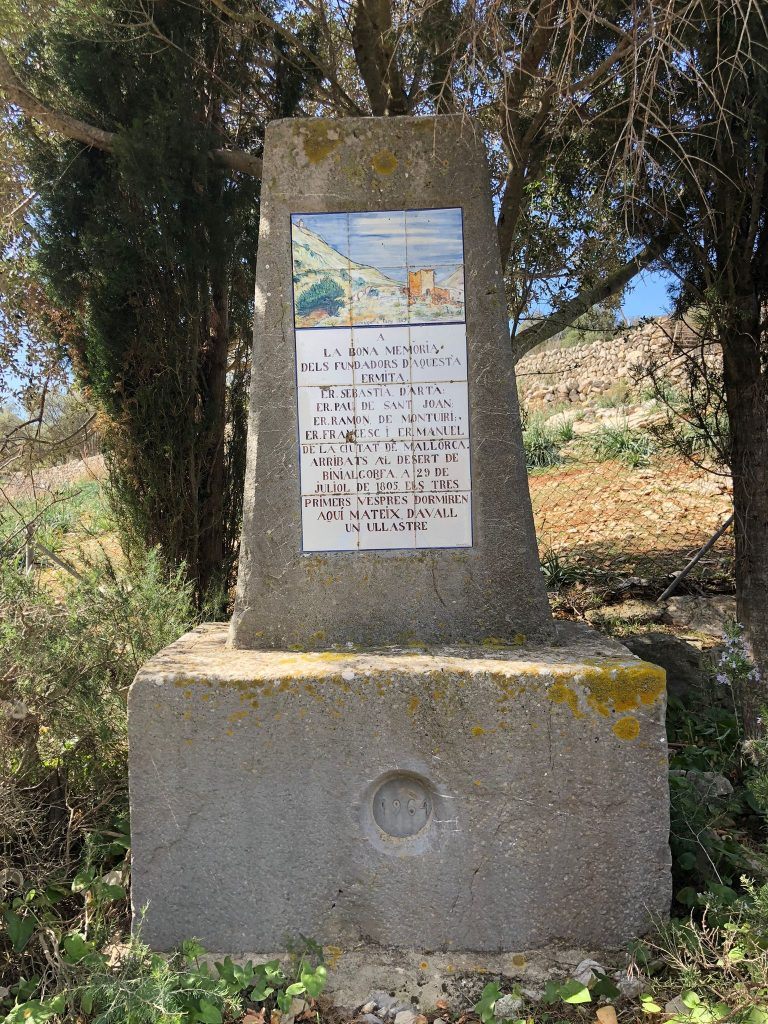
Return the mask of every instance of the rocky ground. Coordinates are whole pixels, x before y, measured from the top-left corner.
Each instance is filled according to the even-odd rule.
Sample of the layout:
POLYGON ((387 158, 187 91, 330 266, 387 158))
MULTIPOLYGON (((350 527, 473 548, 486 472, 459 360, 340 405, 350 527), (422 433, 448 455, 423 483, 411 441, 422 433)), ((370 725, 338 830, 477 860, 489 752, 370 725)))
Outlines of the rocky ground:
MULTIPOLYGON (((732 511, 731 481, 707 453, 686 459, 659 441, 671 418, 668 406, 650 396, 639 369, 654 363, 672 389, 681 385, 681 357, 674 347, 684 335, 694 345, 689 328, 675 321, 660 321, 609 340, 531 353, 517 364, 518 382, 527 440, 535 432, 557 444, 552 466, 538 466, 529 460, 529 484, 542 559, 553 553, 575 571, 594 576, 641 575, 653 581, 659 592, 725 521, 732 511), (600 451, 601 439, 610 441, 600 451)), ((710 588, 730 587, 732 568, 732 536, 727 532, 690 577, 710 588)))

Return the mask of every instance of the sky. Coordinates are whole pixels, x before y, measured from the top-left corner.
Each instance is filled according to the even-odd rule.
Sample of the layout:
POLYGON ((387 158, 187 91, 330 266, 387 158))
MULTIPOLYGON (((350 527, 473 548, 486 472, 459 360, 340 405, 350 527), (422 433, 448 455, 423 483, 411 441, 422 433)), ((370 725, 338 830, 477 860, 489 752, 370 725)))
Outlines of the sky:
POLYGON ((622 310, 625 318, 629 320, 639 317, 654 317, 670 312, 671 302, 667 290, 674 280, 671 275, 660 272, 646 272, 633 279, 625 294, 622 304, 622 310))

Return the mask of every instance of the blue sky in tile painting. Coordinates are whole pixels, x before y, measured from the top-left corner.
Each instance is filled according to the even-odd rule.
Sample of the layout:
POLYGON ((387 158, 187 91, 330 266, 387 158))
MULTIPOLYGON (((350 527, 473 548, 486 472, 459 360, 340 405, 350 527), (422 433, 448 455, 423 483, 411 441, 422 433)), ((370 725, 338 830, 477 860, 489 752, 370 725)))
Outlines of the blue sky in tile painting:
MULTIPOLYGON (((440 210, 388 211, 362 213, 292 214, 292 222, 303 221, 305 227, 321 236, 329 245, 355 262, 375 267, 387 273, 389 268, 402 268, 407 264, 412 267, 431 267, 462 263, 463 255, 461 210, 457 208, 440 210)), ((405 277, 402 273, 396 275, 389 272, 388 276, 405 277)))
POLYGON ((410 211, 406 212, 406 226, 408 261, 409 267, 433 267, 439 265, 463 263, 462 224, 462 217, 460 208, 455 209, 410 211))
POLYGON ((403 210, 362 213, 350 213, 349 218, 349 256, 352 261, 377 268, 402 266, 406 266, 406 225, 405 214, 403 210))
POLYGON ((295 214, 291 215, 292 224, 302 221, 307 229, 321 236, 328 244, 346 257, 348 253, 348 215, 344 213, 324 213, 320 214, 295 214))

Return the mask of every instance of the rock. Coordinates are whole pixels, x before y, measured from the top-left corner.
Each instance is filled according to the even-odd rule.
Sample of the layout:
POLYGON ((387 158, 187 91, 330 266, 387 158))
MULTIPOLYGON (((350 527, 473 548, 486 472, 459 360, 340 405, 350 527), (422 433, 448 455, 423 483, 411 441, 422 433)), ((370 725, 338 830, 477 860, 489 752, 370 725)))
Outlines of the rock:
POLYGON ((670 695, 683 699, 691 692, 701 688, 704 680, 705 674, 702 663, 702 654, 695 646, 673 635, 657 631, 622 638, 626 647, 644 660, 659 665, 667 671, 667 688, 670 695))
POLYGON ((394 1018, 394 1024, 415 1024, 419 1015, 418 1015, 411 1010, 402 1010, 397 1013, 394 1018))
POLYGON ((573 974, 575 980, 588 987, 594 982, 598 980, 597 974, 606 974, 605 969, 597 962, 591 959, 585 959, 578 964, 573 974))
MULTIPOLYGON (((192 927, 206 949, 226 949, 234 932, 253 949, 279 949, 285 932, 312 934, 332 945, 340 921, 346 937, 364 929, 370 943, 433 950, 462 943, 477 953, 497 950, 501 933, 510 950, 538 948, 558 939, 592 949, 624 944, 668 908, 671 892, 668 793, 659 763, 666 751, 663 671, 580 623, 558 622, 556 646, 485 647, 417 654, 401 649, 292 653, 236 650, 228 646, 226 624, 201 625, 143 667, 129 693, 134 905, 150 904, 142 924, 142 937, 159 950, 173 948, 192 927), (312 842, 296 843, 294 821, 278 813, 267 819, 259 808, 289 806, 311 771, 336 781, 301 802, 302 831, 312 842), (551 806, 592 807, 594 779, 610 779, 610 798, 599 799, 599 813, 554 814, 551 806), (440 681, 441 699, 429 702, 429 736, 414 708, 424 707, 426 673, 440 681), (511 820, 502 799, 478 800, 475 779, 491 794, 526 793, 511 820), (333 878, 337 917, 330 923, 325 901, 318 897, 317 877, 333 878), (425 887, 423 850, 426 839, 440 852, 439 867, 425 887), (573 899, 572 877, 590 879, 589 905, 573 899), (244 891, 239 881, 257 859, 261 889, 244 891), (219 880, 214 899, 204 882, 222 861, 232 867, 219 880), (629 671, 620 694, 602 682, 624 665, 629 671), (499 729, 498 693, 515 695, 499 729), (343 690, 330 683, 349 667, 356 676, 343 690), (442 743, 439 771, 429 766, 436 734, 442 743), (642 713, 636 717, 603 713, 629 709, 643 696, 642 713), (315 695, 332 693, 338 719, 315 695), (554 785, 548 769, 550 756, 563 765, 554 785), (412 801, 412 817, 398 820, 394 811, 412 801), (242 752, 257 722, 261 741, 242 752), (272 690, 267 711, 258 699, 267 683, 272 690), (391 771, 400 763, 422 765, 421 771, 391 771), (357 879, 375 874, 377 884, 360 888, 357 879), (488 821, 498 823, 489 856, 488 821), (381 691, 388 689, 387 714, 380 716, 381 691), (393 893, 406 893, 392 913, 393 893), (459 807, 461 832, 457 838, 454 819, 459 807), (456 913, 443 912, 452 899, 456 913), (216 758, 203 756, 213 744, 216 758), (355 852, 340 859, 339 848, 355 852)), ((353 1007, 371 999, 377 977, 366 984, 353 1007)))
POLYGON ((101 880, 105 885, 119 886, 123 884, 123 876, 121 868, 115 868, 101 876, 101 880))
POLYGON ((619 971, 614 974, 614 979, 621 995, 627 998, 637 998, 644 990, 647 985, 648 979, 641 975, 629 975, 627 970, 619 971))
MULTIPOLYGON (((275 649, 352 643, 390 645, 407 636, 425 643, 451 643, 522 634, 548 641, 553 635, 545 584, 538 563, 517 410, 510 388, 514 380, 505 307, 498 280, 498 261, 483 137, 460 115, 437 118, 294 118, 271 121, 266 130, 262 213, 270 228, 260 241, 255 319, 254 380, 237 593, 231 627, 232 649, 275 649), (463 209, 463 220, 439 218, 453 245, 467 252, 466 307, 469 324, 434 324, 427 329, 430 342, 448 335, 469 375, 466 381, 451 375, 455 409, 472 408, 472 441, 451 449, 448 477, 458 479, 459 501, 443 501, 444 493, 430 476, 425 508, 452 513, 423 519, 424 530, 400 530, 409 524, 392 509, 392 497, 375 488, 367 497, 365 527, 360 529, 353 501, 301 501, 301 488, 311 485, 300 436, 320 441, 307 417, 323 386, 353 386, 350 357, 332 380, 316 369, 297 370, 297 353, 318 342, 325 328, 312 329, 293 306, 292 229, 291 215, 311 201, 312 208, 344 220, 343 210, 402 218, 402 231, 415 196, 429 209, 463 209), (392 166, 384 177, 375 169, 384 150, 392 166), (317 161, 306 157, 331 132, 317 161), (412 557, 407 550, 418 547, 426 553, 412 557), (317 571, 328 555, 328 572, 317 571), (349 175, 351 164, 365 173, 349 175), (297 406, 297 382, 304 390, 297 406)), ((396 482, 408 471, 394 453, 377 450, 378 466, 396 482), (383 470, 391 455, 393 469, 383 470)), ((383 324, 374 332, 392 344, 399 327, 383 324)), ((353 447, 365 443, 351 431, 352 465, 359 466, 353 447)), ((353 344, 349 328, 342 328, 346 346, 353 344)), ((462 431, 470 428, 467 413, 462 413, 462 431)), ((355 228, 360 238, 372 227, 355 228)))
POLYGON ((721 798, 733 794, 733 785, 726 777, 718 773, 707 771, 699 771, 692 769, 685 773, 687 778, 704 798, 721 798))
POLYGON ((383 991, 371 992, 371 1000, 376 1008, 385 1016, 393 1016, 401 1010, 407 1009, 398 998, 383 991))
POLYGON ((539 1002, 544 996, 546 989, 541 987, 531 986, 525 986, 520 989, 522 995, 531 1002, 539 1002))
POLYGON ((506 994, 497 1000, 494 1007, 494 1017, 496 1021, 504 1021, 512 1018, 519 1017, 524 1005, 524 1000, 519 996, 512 994, 506 994))
POLYGON ((683 1001, 682 995, 678 995, 666 1003, 664 1011, 666 1014, 675 1015, 689 1016, 689 1009, 683 1001))
POLYGON ((725 634, 724 626, 727 621, 736 617, 736 597, 729 595, 695 596, 684 595, 669 598, 665 603, 665 621, 672 625, 693 631, 719 637, 725 634))
POLYGON ((622 621, 638 625, 654 623, 660 621, 663 615, 663 609, 653 602, 631 599, 617 604, 589 610, 584 614, 587 621, 597 624, 611 623, 622 621))
POLYGON ((365 1022, 365 1024, 383 1024, 383 1019, 371 1012, 367 1012, 362 1015, 361 1020, 365 1022))

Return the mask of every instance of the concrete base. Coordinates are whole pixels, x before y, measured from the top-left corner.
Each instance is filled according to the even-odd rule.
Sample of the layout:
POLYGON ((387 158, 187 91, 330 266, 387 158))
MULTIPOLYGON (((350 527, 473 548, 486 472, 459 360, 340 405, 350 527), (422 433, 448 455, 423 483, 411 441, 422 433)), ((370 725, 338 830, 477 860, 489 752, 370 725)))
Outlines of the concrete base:
POLYGON ((516 951, 564 942, 595 949, 619 945, 647 928, 652 916, 666 914, 671 896, 664 672, 587 628, 560 628, 558 646, 532 648, 469 647, 305 652, 245 651, 226 648, 226 625, 206 625, 193 631, 146 663, 130 690, 129 711, 134 914, 149 945, 165 950, 194 935, 209 949, 237 952, 283 948, 300 934, 345 950, 365 943, 424 950, 516 951))
MULTIPOLYGON (((382 1006, 373 1013, 391 1021, 399 1008, 430 1013, 441 1002, 453 1018, 470 1009, 477 1002, 484 987, 490 980, 501 979, 503 992, 517 986, 525 997, 534 1002, 541 1000, 549 980, 561 981, 572 976, 584 961, 595 962, 624 989, 626 985, 626 952, 581 949, 563 945, 525 952, 484 954, 461 951, 438 953, 412 949, 396 949, 367 945, 347 950, 332 946, 323 949, 328 975, 323 998, 350 1017, 367 1002, 381 997, 382 1006)), ((255 964, 279 959, 287 974, 293 961, 288 953, 257 953, 237 955, 234 960, 241 963, 249 959, 255 964)), ((208 951, 203 958, 211 967, 227 954, 208 951)))

